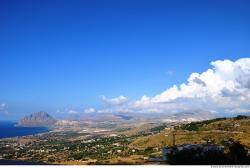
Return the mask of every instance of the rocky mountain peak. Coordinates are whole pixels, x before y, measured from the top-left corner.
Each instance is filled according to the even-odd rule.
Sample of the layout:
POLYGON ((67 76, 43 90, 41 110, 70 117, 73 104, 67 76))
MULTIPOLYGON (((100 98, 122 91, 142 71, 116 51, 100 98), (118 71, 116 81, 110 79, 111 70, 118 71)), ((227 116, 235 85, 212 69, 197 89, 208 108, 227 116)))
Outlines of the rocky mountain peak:
POLYGON ((51 116, 47 113, 45 112, 39 111, 41 112, 36 112, 26 116, 19 121, 18 126, 22 126, 35 127, 49 127, 55 124, 56 122, 56 120, 51 116))

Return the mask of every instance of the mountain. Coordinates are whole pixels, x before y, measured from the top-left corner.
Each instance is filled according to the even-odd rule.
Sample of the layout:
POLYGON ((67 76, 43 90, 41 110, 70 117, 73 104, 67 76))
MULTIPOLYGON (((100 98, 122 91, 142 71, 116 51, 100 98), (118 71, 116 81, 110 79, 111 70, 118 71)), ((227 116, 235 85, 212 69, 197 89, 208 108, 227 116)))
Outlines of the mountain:
POLYGON ((174 117, 180 119, 178 120, 183 120, 187 119, 186 120, 190 119, 192 122, 192 118, 194 121, 205 120, 211 119, 216 117, 216 115, 211 112, 207 111, 197 110, 193 110, 195 111, 186 111, 179 113, 175 114, 174 117))
POLYGON ((30 127, 48 127, 53 126, 56 122, 56 120, 51 116, 47 113, 45 112, 36 112, 34 113, 33 113, 21 119, 17 125, 17 126, 30 127))
POLYGON ((141 122, 157 122, 155 123, 162 122, 186 122, 197 121, 206 120, 218 117, 217 113, 213 113, 209 111, 199 110, 200 109, 197 110, 183 111, 176 113, 172 113, 172 114, 167 112, 161 113, 147 113, 139 112, 141 113, 131 112, 123 112, 103 113, 96 113, 98 112, 90 113, 85 113, 80 116, 74 118, 70 117, 66 118, 66 120, 78 120, 85 121, 106 122, 115 122, 113 121, 122 122, 136 123, 141 122))
POLYGON ((121 114, 115 114, 115 116, 119 117, 124 120, 129 120, 133 118, 132 116, 121 114))
POLYGON ((177 113, 176 113, 165 118, 163 118, 163 121, 168 122, 184 122, 199 121, 212 119, 217 117, 217 114, 207 111, 198 110, 194 110, 192 111, 185 111, 177 113))

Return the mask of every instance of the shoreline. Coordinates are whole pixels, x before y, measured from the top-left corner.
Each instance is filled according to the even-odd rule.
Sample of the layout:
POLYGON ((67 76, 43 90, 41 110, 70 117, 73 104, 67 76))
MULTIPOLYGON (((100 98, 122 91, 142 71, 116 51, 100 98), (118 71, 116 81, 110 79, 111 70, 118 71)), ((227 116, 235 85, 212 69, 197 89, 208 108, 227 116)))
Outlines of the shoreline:
MULTIPOLYGON (((54 129, 50 127, 24 127, 16 126, 17 124, 17 122, 4 122, 7 123, 12 123, 8 126, 13 129, 17 129, 17 134, 15 135, 16 134, 10 135, 12 134, 8 135, 2 134, 2 138, 0 134, 0 140, 16 138, 32 136, 34 136, 47 133, 51 132, 54 129), (23 129, 25 130, 22 130, 23 129)), ((3 129, 8 129, 8 127, 3 127, 3 129)), ((1 126, 0 129, 1 131, 1 126)))

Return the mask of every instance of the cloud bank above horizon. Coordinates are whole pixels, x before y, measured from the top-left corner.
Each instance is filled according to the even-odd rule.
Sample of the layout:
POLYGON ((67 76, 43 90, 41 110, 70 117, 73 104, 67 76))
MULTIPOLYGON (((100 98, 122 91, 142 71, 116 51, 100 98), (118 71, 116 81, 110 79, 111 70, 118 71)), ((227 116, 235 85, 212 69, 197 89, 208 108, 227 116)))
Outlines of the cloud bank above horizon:
POLYGON ((242 58, 235 61, 227 60, 218 60, 210 63, 211 67, 204 72, 200 73, 195 72, 190 75, 186 82, 178 86, 175 85, 152 97, 144 95, 139 100, 133 101, 129 101, 129 99, 124 96, 120 96, 115 98, 108 98, 105 96, 100 96, 102 101, 107 105, 99 110, 92 108, 86 111, 97 112, 147 112, 170 113, 168 114, 184 111, 203 110, 203 111, 231 113, 241 113, 250 112, 250 58, 242 58))

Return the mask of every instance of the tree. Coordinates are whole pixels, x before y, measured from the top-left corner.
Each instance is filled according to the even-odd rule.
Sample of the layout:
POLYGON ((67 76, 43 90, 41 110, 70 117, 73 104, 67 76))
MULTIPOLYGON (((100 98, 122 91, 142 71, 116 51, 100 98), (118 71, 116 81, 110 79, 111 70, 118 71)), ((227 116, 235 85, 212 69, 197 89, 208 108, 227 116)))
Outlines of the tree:
POLYGON ((248 157, 247 156, 247 152, 242 144, 239 143, 241 142, 233 142, 229 147, 230 153, 229 151, 229 156, 231 160, 233 163, 234 164, 249 164, 250 162, 248 157))
POLYGON ((219 151, 209 151, 203 152, 205 151, 201 148, 197 148, 195 149, 185 149, 181 151, 172 152, 171 154, 167 156, 168 158, 168 163, 175 165, 212 165, 227 164, 225 155, 219 151))

